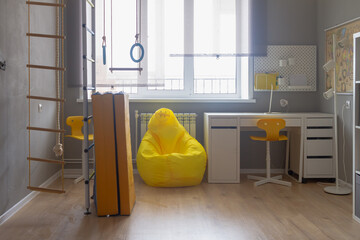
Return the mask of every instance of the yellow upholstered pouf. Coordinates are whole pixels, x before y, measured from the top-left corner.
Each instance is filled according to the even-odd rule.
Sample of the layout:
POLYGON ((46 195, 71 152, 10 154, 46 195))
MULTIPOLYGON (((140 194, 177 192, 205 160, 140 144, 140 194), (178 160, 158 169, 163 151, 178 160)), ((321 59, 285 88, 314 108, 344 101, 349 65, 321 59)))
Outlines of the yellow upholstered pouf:
POLYGON ((158 187, 176 187, 191 186, 199 184, 202 180, 205 170, 207 157, 204 149, 200 143, 190 135, 178 121, 172 111, 168 109, 162 108, 155 112, 150 121, 148 126, 148 130, 144 136, 140 145, 137 156, 137 167, 140 175, 147 185, 158 187))

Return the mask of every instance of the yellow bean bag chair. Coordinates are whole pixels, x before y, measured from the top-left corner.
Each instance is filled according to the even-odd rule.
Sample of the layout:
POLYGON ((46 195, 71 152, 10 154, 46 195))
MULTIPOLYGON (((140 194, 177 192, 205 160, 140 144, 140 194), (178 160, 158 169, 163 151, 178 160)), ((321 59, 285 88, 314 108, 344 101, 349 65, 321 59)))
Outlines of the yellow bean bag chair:
POLYGON ((205 171, 207 157, 204 149, 201 144, 186 131, 184 127, 180 124, 171 110, 163 108, 156 111, 150 120, 148 126, 148 130, 144 136, 138 150, 137 159, 137 167, 140 175, 147 185, 157 187, 180 187, 197 185, 201 182, 205 171))

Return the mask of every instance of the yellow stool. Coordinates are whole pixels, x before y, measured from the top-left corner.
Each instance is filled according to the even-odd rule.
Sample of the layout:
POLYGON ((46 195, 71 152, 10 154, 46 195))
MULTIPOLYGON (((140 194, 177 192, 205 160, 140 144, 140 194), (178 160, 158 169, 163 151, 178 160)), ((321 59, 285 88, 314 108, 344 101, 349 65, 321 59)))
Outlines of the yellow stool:
POLYGON ((282 175, 271 177, 270 172, 270 141, 283 141, 289 139, 283 135, 279 135, 280 130, 285 127, 285 120, 281 119, 260 119, 257 123, 257 127, 266 131, 266 137, 250 136, 251 139, 257 141, 266 141, 266 177, 252 176, 248 174, 248 179, 259 180, 253 184, 257 186, 267 183, 274 183, 283 185, 291 187, 291 182, 279 180, 282 179, 282 175))

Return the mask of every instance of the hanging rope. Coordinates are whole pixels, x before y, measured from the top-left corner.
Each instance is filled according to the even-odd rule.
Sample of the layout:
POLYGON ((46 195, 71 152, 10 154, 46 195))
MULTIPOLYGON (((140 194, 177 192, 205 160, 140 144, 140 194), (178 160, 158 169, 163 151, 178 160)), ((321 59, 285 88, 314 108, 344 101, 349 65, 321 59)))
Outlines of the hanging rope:
POLYGON ((140 63, 144 56, 144 49, 142 45, 139 40, 141 36, 141 0, 136 0, 136 27, 135 44, 133 44, 130 50, 130 56, 133 62, 138 63, 139 63, 139 69, 140 67, 140 63), (138 54, 139 58, 137 59, 134 58, 133 53, 133 52, 136 46, 139 50, 138 54))
MULTIPOLYGON (((63 38, 61 41, 61 64, 63 69, 65 69, 65 57, 64 59, 65 53, 65 42, 63 38)), ((61 98, 63 99, 65 96, 65 73, 61 71, 61 98)), ((60 118, 62 123, 61 124, 61 129, 64 129, 65 125, 65 123, 64 102, 61 102, 61 113, 60 118)), ((61 8, 61 35, 63 36, 65 35, 64 26, 64 8, 61 8)), ((64 163, 61 165, 62 166, 61 171, 61 176, 62 190, 64 190, 64 163)), ((64 143, 64 133, 62 133, 61 136, 61 142, 64 143)), ((64 162, 64 158, 64 154, 62 154, 62 161, 64 162)), ((65 0, 61 0, 61 4, 65 4, 64 3, 65 0)), ((62 151, 64 151, 64 147, 62 147, 62 151)))
MULTIPOLYGON (((54 154, 58 157, 62 156, 63 152, 63 147, 61 143, 61 133, 57 133, 56 136, 56 143, 54 147, 53 148, 54 154)), ((55 63, 56 67, 60 67, 60 49, 59 39, 56 39, 55 54, 55 63)), ((56 117, 56 128, 60 130, 61 129, 61 125, 60 120, 61 122, 61 115, 60 111, 61 105, 60 107, 60 102, 56 102, 56 112, 57 110, 56 117)), ((59 71, 55 71, 56 89, 56 98, 60 99, 60 73, 59 71)), ((59 24, 60 26, 60 21, 59 10, 56 10, 56 34, 60 36, 60 29, 59 24)), ((60 0, 56 0, 57 5, 58 4, 60 0)))
MULTIPOLYGON (((136 0, 136 27, 135 44, 133 44, 130 50, 130 56, 132 60, 136 63, 139 63, 139 67, 137 68, 114 68, 113 65, 113 0, 111 0, 110 3, 111 4, 110 9, 110 44, 111 44, 110 48, 111 60, 110 58, 111 64, 111 65, 109 69, 112 74, 114 70, 115 71, 123 71, 134 70, 139 71, 139 74, 141 74, 142 68, 140 67, 140 63, 143 58, 144 56, 144 49, 140 42, 141 36, 141 0, 136 0), (139 50, 139 58, 135 59, 133 55, 134 50, 137 46, 139 50)), ((105 27, 105 22, 104 25, 105 27)))
MULTIPOLYGON (((111 27, 110 25, 111 29, 111 68, 109 69, 113 69, 113 1, 111 0, 110 13, 110 23, 111 27)), ((112 70, 110 70, 111 72, 112 74, 112 70)))
POLYGON ((102 40, 104 41, 102 41, 103 57, 103 65, 106 65, 106 12, 105 7, 106 9, 106 3, 105 5, 106 0, 103 0, 103 35, 102 40))

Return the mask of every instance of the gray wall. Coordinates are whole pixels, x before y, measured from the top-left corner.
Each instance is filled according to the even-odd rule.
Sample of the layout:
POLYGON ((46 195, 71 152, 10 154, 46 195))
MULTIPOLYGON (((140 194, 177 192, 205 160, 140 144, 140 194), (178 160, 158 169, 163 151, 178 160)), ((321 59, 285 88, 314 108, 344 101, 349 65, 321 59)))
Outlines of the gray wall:
MULTIPOLYGON (((270 45, 317 45, 316 12, 317 6, 316 1, 310 0, 268 0, 268 40, 270 45)), ((134 110, 139 110, 139 112, 153 112, 162 107, 170 108, 175 112, 194 112, 198 114, 197 127, 197 138, 203 144, 203 112, 263 112, 268 110, 269 93, 253 93, 257 103, 169 103, 153 103, 149 102, 137 103, 130 103, 131 126, 133 149, 133 153, 135 144, 134 128, 135 124, 134 115, 134 110)), ((289 112, 310 112, 319 110, 318 97, 316 92, 298 93, 275 92, 273 99, 273 111, 282 111, 279 102, 283 97, 289 101, 289 112)), ((242 168, 252 169, 257 168, 265 168, 265 151, 257 151, 263 147, 265 150, 265 146, 260 146, 256 143, 249 141, 248 134, 242 134, 242 145, 244 149, 254 149, 254 151, 242 151, 241 162, 242 168)), ((79 91, 76 89, 66 89, 66 101, 66 115, 82 115, 81 104, 75 102, 79 91)), ((81 144, 71 139, 66 139, 66 145, 67 149, 65 157, 71 159, 80 159, 81 148, 81 144)), ((273 168, 284 168, 284 155, 282 150, 277 151, 275 146, 273 153, 273 168)), ((284 148, 283 143, 278 146, 284 148)))
MULTIPOLYGON (((318 103, 319 101, 321 111, 329 112, 333 112, 333 100, 327 101, 322 98, 321 94, 325 89, 325 72, 321 69, 325 61, 325 34, 324 30, 350 20, 360 17, 359 8, 360 10, 360 1, 356 0, 344 0, 340 1, 334 0, 318 0, 317 13, 317 27, 318 49, 318 56, 319 88, 318 103)), ((339 140, 339 178, 350 183, 352 182, 352 108, 349 110, 345 110, 344 115, 344 122, 342 119, 342 107, 346 100, 352 101, 352 96, 338 96, 337 103, 337 108, 339 140), (343 164, 342 165, 343 153, 342 147, 343 143, 343 121, 345 124, 345 139, 346 143, 345 154, 345 164, 347 179, 345 179, 343 164)))
MULTIPOLYGON (((0 135, 0 215, 1 215, 31 192, 27 190, 28 180, 28 163, 26 159, 28 155, 28 136, 26 128, 28 124, 28 106, 26 97, 28 89, 28 78, 26 66, 27 62, 27 39, 25 35, 27 31, 27 7, 24 0, 0 0, 0 53, 6 58, 7 66, 6 71, 0 71, 0 124, 1 128, 0 135)), ((31 16, 33 23, 30 27, 35 31, 44 33, 54 31, 54 26, 55 22, 54 13, 44 8, 38 8, 38 11, 33 11, 31 16), (42 18, 48 21, 40 20, 42 18)), ((50 96, 55 93, 48 90, 54 86, 54 73, 43 71, 32 71, 33 86, 32 91, 34 95, 47 94, 50 96)), ((32 150, 34 157, 50 157, 52 147, 55 142, 55 136, 52 134, 32 134, 32 141, 33 145, 32 150)), ((50 50, 54 49, 54 44, 46 41, 32 41, 32 55, 33 63, 53 64, 54 60, 54 55, 50 50), (50 51, 46 54, 42 53, 45 49, 50 51)), ((31 121, 33 126, 46 127, 55 127, 54 106, 44 102, 44 111, 40 114, 36 114, 37 102, 32 103, 32 117, 31 121)), ((37 186, 41 184, 58 170, 58 166, 53 166, 40 163, 33 163, 31 167, 32 177, 32 185, 37 186)))

